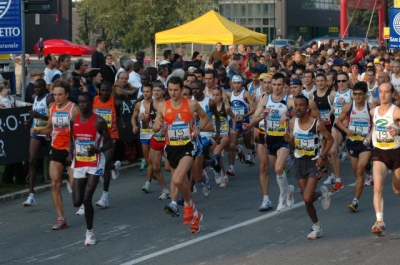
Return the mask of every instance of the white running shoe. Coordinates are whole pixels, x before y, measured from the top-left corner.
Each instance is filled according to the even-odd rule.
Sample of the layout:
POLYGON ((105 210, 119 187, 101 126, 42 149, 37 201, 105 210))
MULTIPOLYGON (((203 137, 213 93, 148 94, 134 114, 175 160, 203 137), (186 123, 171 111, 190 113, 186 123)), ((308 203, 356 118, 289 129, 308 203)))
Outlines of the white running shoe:
POLYGON ((95 234, 92 232, 86 232, 85 246, 91 246, 96 244, 95 234))
POLYGON ((314 240, 322 236, 322 228, 318 225, 313 224, 311 233, 309 234, 308 234, 307 238, 311 240, 314 240))
POLYGON ((288 207, 292 207, 294 204, 294 198, 293 194, 294 190, 294 186, 292 185, 288 185, 288 188, 286 192, 286 206, 288 207))
POLYGON ((23 206, 25 207, 29 206, 33 206, 36 205, 36 201, 33 193, 30 193, 26 201, 23 202, 23 206))
POLYGON ((115 169, 111 170, 112 176, 112 177, 114 180, 118 178, 120 173, 119 171, 121 164, 121 162, 120 161, 116 161, 114 164, 115 169))
POLYGON ((335 175, 333 172, 332 174, 328 176, 328 178, 322 183, 326 185, 334 184, 335 182, 335 175))
POLYGON ((370 186, 374 184, 372 175, 367 175, 367 177, 364 184, 366 186, 370 186))
POLYGON ((227 187, 227 182, 228 184, 229 178, 226 176, 228 175, 224 175, 221 179, 221 181, 220 188, 224 188, 227 187))
POLYGON ((263 199, 261 206, 259 207, 259 211, 261 212, 268 211, 273 209, 272 202, 268 200, 263 199))
POLYGON ((202 189, 204 197, 207 198, 210 196, 211 188, 210 182, 208 177, 205 171, 202 173, 205 175, 205 179, 206 179, 205 183, 202 183, 202 189))
POLYGON ((221 180, 222 178, 221 173, 217 173, 214 169, 213 171, 215 176, 215 181, 217 185, 220 185, 221 184, 221 180))
POLYGON ((109 206, 109 202, 107 197, 103 195, 102 196, 99 201, 96 202, 95 205, 101 207, 103 207, 104 208, 109 206))
POLYGON ((286 202, 286 198, 284 197, 282 197, 280 196, 279 198, 279 202, 277 207, 277 211, 279 212, 284 210, 284 208, 285 210, 287 206, 286 202))
POLYGON ((82 204, 78 211, 77 210, 76 215, 80 216, 84 216, 85 214, 85 209, 83 204, 82 204))
POLYGON ((327 186, 323 185, 320 188, 321 193, 322 193, 321 197, 321 201, 322 207, 325 211, 326 210, 329 208, 331 201, 329 192, 327 186))
POLYGON ((170 191, 167 189, 163 189, 161 193, 161 194, 158 199, 161 200, 165 200, 169 198, 170 198, 170 191))

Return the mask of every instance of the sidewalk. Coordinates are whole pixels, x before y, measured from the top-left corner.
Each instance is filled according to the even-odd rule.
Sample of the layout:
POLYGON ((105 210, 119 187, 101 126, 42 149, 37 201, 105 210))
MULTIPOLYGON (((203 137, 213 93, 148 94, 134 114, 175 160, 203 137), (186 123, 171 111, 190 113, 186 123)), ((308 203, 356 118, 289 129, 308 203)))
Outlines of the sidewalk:
MULTIPOLYGON (((0 196, 0 203, 4 203, 10 201, 17 200, 28 197, 29 193, 29 189, 24 189, 26 190, 23 190, 4 195, 0 196)), ((35 194, 37 194, 45 192, 50 190, 51 188, 51 184, 40 184, 39 185, 35 187, 35 194)), ((136 162, 131 164, 121 166, 120 171, 120 173, 125 172, 131 169, 140 167, 140 162, 136 162)), ((62 187, 67 185, 66 184, 67 180, 63 180, 62 185, 62 187)))

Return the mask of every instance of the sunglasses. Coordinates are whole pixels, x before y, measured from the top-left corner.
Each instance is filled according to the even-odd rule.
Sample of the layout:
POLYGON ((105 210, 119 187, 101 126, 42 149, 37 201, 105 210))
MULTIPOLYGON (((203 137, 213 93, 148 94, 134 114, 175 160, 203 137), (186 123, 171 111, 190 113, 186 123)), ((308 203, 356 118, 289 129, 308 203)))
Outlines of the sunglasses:
POLYGON ((338 83, 344 83, 348 81, 349 80, 337 80, 338 83))
POLYGON ((364 94, 364 92, 360 92, 356 93, 358 92, 353 92, 353 95, 356 96, 363 96, 364 94))

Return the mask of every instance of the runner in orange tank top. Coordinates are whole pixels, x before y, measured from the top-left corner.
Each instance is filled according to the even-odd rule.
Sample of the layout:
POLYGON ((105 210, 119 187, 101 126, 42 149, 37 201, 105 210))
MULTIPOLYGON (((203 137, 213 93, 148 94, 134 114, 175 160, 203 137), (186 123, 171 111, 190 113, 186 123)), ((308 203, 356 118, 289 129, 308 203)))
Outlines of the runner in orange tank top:
MULTIPOLYGON (((64 216, 62 201, 62 195, 60 191, 62 178, 62 173, 64 169, 66 162, 70 162, 67 158, 69 154, 68 150, 70 137, 70 119, 78 113, 79 111, 78 107, 73 103, 67 100, 71 90, 70 84, 60 80, 56 80, 54 83, 54 88, 53 95, 56 103, 51 107, 49 119, 46 127, 39 129, 32 129, 30 133, 35 135, 52 133, 52 146, 50 154, 50 162, 49 171, 52 182, 52 195, 53 201, 58 217, 56 224, 51 228, 54 230, 60 230, 68 227, 66 220, 64 216)), ((70 170, 70 184, 72 187, 72 180, 73 174, 70 170)))
POLYGON ((168 83, 168 91, 171 98, 158 106, 156 119, 153 125, 153 130, 156 134, 164 125, 163 119, 166 125, 166 149, 167 157, 172 169, 171 191, 176 188, 182 193, 184 200, 184 212, 183 223, 186 225, 191 224, 191 233, 196 233, 200 231, 200 222, 203 216, 195 207, 190 189, 190 186, 186 175, 193 163, 195 148, 191 140, 200 135, 200 130, 213 132, 214 127, 207 114, 196 101, 189 100, 182 97, 183 85, 183 80, 178 77, 171 77, 168 83), (193 115, 196 112, 201 119, 199 129, 194 127, 193 115))

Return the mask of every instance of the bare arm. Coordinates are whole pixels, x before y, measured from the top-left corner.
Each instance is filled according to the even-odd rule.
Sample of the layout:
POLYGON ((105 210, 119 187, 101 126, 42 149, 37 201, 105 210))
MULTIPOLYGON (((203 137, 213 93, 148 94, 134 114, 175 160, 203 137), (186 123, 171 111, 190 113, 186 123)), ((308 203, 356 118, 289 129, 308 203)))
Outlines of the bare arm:
POLYGON ((344 124, 343 121, 346 119, 348 111, 349 111, 352 105, 352 103, 348 103, 343 106, 342 111, 339 117, 336 122, 337 126, 342 130, 347 133, 347 136, 350 136, 354 134, 354 131, 349 130, 344 124))
POLYGON ((132 127, 133 133, 137 133, 138 132, 137 119, 140 109, 140 103, 136 103, 135 106, 131 119, 131 121, 133 128, 132 127))

